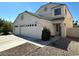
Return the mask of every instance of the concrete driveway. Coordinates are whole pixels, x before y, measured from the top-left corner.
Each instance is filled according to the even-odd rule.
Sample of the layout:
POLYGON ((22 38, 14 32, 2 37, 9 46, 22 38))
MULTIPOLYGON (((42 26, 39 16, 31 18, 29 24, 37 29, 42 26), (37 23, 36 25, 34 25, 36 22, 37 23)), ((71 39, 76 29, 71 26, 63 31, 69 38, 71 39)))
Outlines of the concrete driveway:
POLYGON ((5 50, 10 49, 23 44, 26 43, 30 43, 35 45, 39 47, 43 47, 46 46, 32 41, 29 41, 26 37, 26 39, 13 35, 3 35, 5 36, 0 36, 0 52, 4 51, 5 50))
POLYGON ((0 52, 6 50, 17 46, 23 44, 27 42, 27 41, 21 38, 17 37, 13 35, 6 35, 4 36, 0 36, 0 52))
MULTIPOLYGON (((52 55, 50 56, 55 55, 55 56, 58 55, 79 55, 79 40, 78 42, 79 39, 67 38, 62 38, 58 40, 55 41, 55 42, 52 40, 51 40, 53 43, 50 42, 50 40, 46 42, 40 41, 35 42, 31 41, 31 38, 30 41, 27 37, 26 39, 12 35, 8 35, 4 36, 0 36, 0 56, 6 55, 4 56, 10 55, 8 56, 12 55, 10 56, 16 55, 14 56, 19 55, 19 56, 22 55, 20 56, 24 55, 37 56, 47 56, 52 55), (48 45, 44 45, 47 44, 50 43, 52 43, 48 45)), ((55 38, 50 38, 53 39, 57 39, 55 38)))
POLYGON ((54 38, 51 38, 51 39, 47 41, 37 40, 33 41, 34 38, 30 38, 26 37, 25 38, 16 36, 14 35, 3 35, 5 36, 0 36, 0 52, 4 51, 5 50, 10 49, 17 46, 21 45, 25 43, 30 43, 39 47, 43 47, 51 43, 52 42, 53 42, 58 39, 54 38))

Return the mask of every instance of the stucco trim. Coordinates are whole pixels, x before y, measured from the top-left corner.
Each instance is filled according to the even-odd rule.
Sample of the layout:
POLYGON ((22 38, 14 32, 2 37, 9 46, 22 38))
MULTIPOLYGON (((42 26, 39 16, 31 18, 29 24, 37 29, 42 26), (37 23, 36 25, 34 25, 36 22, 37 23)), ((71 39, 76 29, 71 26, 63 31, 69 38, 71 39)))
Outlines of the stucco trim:
POLYGON ((58 18, 55 18, 51 20, 53 21, 56 20, 54 21, 59 20, 64 20, 65 18, 66 17, 62 17, 58 18))

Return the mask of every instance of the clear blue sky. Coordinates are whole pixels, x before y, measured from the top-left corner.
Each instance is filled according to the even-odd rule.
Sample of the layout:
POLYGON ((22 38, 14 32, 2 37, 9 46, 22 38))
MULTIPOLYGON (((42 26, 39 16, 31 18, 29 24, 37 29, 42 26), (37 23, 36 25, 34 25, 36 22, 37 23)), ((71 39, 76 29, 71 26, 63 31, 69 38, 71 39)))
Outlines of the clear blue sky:
MULTIPOLYGON (((13 22, 16 18, 18 14, 26 10, 34 13, 37 9, 39 9, 40 6, 49 2, 0 2, 0 17, 4 18, 5 19, 13 22)), ((59 2, 62 3, 68 4, 67 5, 74 19, 75 20, 79 20, 79 2, 59 2)), ((59 3, 58 1, 57 3, 59 3)))

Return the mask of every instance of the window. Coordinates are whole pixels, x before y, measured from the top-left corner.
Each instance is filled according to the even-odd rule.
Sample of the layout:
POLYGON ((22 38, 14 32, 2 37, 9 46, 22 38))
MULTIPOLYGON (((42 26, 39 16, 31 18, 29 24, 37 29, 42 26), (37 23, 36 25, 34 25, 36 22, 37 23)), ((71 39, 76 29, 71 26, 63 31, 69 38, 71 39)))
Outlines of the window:
POLYGON ((21 20, 23 20, 24 16, 22 14, 21 16, 21 20))
POLYGON ((58 9, 54 9, 54 15, 61 15, 61 8, 56 8, 58 9))
POLYGON ((32 26, 34 26, 33 23, 32 26))
POLYGON ((31 25, 32 24, 28 25, 31 26, 31 25))
POLYGON ((34 25, 37 26, 37 24, 34 25))
POLYGON ((44 11, 47 11, 47 7, 46 8, 45 6, 44 11))
MULTIPOLYGON (((27 25, 23 25, 27 27, 37 26, 37 24, 29 24, 27 25)), ((22 24, 21 26, 23 26, 22 24)))

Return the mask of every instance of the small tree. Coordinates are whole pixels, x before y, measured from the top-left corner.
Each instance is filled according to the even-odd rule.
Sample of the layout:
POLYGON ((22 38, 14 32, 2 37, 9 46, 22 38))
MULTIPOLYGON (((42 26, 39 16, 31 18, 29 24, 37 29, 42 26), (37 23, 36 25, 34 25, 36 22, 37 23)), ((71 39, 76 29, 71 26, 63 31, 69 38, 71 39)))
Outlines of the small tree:
POLYGON ((2 27, 4 20, 3 22, 2 18, 0 18, 0 28, 2 27))
POLYGON ((9 31, 9 27, 7 22, 4 22, 2 29, 3 27, 3 34, 9 34, 8 31, 9 31))
POLYGON ((4 21, 1 17, 0 20, 0 33, 2 33, 2 27, 4 23, 4 21))
POLYGON ((12 23, 7 21, 5 21, 2 28, 3 29, 3 33, 4 35, 9 34, 10 31, 11 33, 12 29, 12 23))

